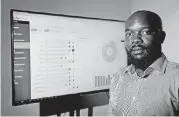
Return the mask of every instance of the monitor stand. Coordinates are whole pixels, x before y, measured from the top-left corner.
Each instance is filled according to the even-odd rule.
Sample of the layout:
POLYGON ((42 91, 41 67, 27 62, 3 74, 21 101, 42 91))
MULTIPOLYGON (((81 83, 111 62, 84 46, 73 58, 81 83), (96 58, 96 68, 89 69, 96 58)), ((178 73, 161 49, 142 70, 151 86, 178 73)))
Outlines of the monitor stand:
POLYGON ((77 115, 75 116, 80 116, 80 109, 88 109, 88 116, 92 116, 93 114, 93 107, 101 106, 103 105, 107 105, 109 102, 108 92, 100 92, 98 93, 97 93, 81 95, 66 96, 60 97, 57 99, 53 99, 45 100, 40 102, 40 116, 47 116, 54 115, 61 116, 62 113, 69 112, 69 115, 72 116, 77 115))

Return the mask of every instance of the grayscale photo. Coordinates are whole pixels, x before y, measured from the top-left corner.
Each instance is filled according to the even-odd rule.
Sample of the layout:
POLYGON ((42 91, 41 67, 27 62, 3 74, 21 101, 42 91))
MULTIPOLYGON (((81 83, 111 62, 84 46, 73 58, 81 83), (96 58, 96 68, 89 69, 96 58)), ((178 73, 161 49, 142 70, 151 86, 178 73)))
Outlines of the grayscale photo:
POLYGON ((140 0, 1 0, 1 116, 44 116, 48 117, 79 116, 106 116, 110 117, 117 116, 179 116, 179 38, 178 28, 179 26, 179 0, 152 0, 148 1, 140 0))

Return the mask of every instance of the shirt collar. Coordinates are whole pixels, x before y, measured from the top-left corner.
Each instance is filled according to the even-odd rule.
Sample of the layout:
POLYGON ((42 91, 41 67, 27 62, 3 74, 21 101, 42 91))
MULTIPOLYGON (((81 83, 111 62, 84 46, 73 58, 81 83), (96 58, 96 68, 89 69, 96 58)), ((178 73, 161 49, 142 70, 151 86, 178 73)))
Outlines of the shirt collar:
MULTIPOLYGON (((152 72, 159 73, 164 73, 167 65, 168 61, 165 55, 162 53, 161 57, 160 57, 151 64, 144 72, 144 76, 142 77, 150 75, 152 72)), ((135 68, 132 64, 130 65, 126 68, 125 72, 128 72, 130 74, 134 74, 135 72, 135 68)))
POLYGON ((161 73, 164 73, 167 65, 168 61, 165 55, 162 53, 161 57, 160 57, 155 61, 153 61, 155 62, 148 67, 150 67, 154 69, 155 70, 156 70, 161 73))

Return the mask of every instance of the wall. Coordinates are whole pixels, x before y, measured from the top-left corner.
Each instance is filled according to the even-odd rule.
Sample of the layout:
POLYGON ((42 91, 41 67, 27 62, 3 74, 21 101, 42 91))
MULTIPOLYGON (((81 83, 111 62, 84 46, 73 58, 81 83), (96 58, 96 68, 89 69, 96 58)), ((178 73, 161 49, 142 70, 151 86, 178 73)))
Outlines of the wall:
MULTIPOLYGON (((130 13, 130 0, 77 0, 2 0, 2 37, 1 39, 2 43, 2 58, 1 56, 2 64, 2 71, 1 82, 2 80, 1 89, 1 107, 2 116, 35 116, 33 115, 38 116, 39 114, 39 103, 33 104, 20 106, 16 107, 12 107, 11 94, 11 65, 10 60, 11 62, 10 53, 11 44, 10 29, 10 9, 31 10, 33 11, 46 12, 61 14, 75 15, 82 16, 92 17, 105 18, 121 20, 125 20, 130 13)), ((94 113, 94 115, 105 115, 107 111, 107 106, 102 106, 104 107, 99 107, 95 108, 94 113)))
MULTIPOLYGON (((0 57, 1 55, 1 0, 0 1, 0 57)), ((1 56, 0 58, 0 67, 1 65, 1 56)), ((0 77, 1 75, 1 67, 0 69, 0 77)), ((0 81, 0 87, 1 85, 1 79, 0 81)), ((0 108, 1 108, 1 104, 0 103, 0 108)), ((0 110, 0 115, 1 113, 1 109, 0 110)), ((1 91, 0 89, 0 93, 1 95, 1 91)), ((1 97, 0 95, 0 99, 1 101, 1 97)))
POLYGON ((169 60, 172 61, 179 63, 179 51, 178 53, 179 47, 179 38, 178 40, 179 34, 178 30, 179 24, 179 0, 132 0, 131 3, 131 8, 132 12, 136 12, 134 11, 144 9, 146 10, 150 10, 155 12, 160 15, 163 21, 163 25, 164 29, 166 32, 166 37, 165 41, 163 45, 163 51, 169 60))

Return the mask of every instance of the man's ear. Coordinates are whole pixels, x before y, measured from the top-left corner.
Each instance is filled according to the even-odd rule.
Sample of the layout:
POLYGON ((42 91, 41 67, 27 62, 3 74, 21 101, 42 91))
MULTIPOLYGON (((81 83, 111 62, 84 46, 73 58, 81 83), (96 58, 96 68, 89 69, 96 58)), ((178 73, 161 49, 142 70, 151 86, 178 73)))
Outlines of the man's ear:
POLYGON ((160 34, 160 43, 162 44, 164 42, 166 35, 165 31, 161 31, 160 34))

